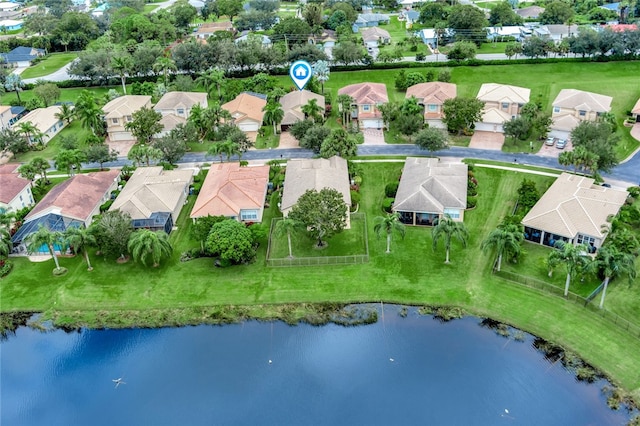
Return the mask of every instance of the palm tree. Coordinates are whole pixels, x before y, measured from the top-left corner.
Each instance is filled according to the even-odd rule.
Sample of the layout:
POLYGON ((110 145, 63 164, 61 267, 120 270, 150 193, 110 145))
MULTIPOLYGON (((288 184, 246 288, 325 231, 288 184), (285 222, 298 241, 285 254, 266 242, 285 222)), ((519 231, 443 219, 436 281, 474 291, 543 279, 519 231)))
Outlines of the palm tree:
POLYGON ((273 124, 274 136, 277 133, 276 126, 284 117, 284 112, 280 104, 281 103, 271 102, 266 104, 263 110, 265 113, 263 118, 265 122, 269 124, 273 124))
POLYGON ((44 245, 46 245, 55 262, 56 270, 60 269, 58 258, 55 252, 55 245, 62 241, 62 233, 52 231, 41 225, 40 226, 37 231, 27 237, 28 247, 28 251, 31 253, 37 252, 44 245))
POLYGON ((35 140, 41 142, 44 135, 32 122, 28 121, 27 122, 23 122, 18 125, 18 132, 24 135, 26 140, 28 144, 33 144, 35 140))
POLYGON ((168 71, 178 71, 174 60, 166 56, 162 56, 157 58, 153 66, 154 71, 162 73, 164 78, 164 84, 166 88, 168 81, 168 71))
POLYGON ((324 96, 324 85, 329 79, 330 74, 330 70, 328 62, 323 60, 318 60, 313 66, 313 74, 316 78, 321 84, 321 91, 324 96))
POLYGON ((278 236, 285 234, 287 235, 289 255, 289 258, 293 258, 292 252, 291 235, 294 232, 300 227, 300 223, 297 221, 286 217, 276 223, 275 230, 275 234, 278 236))
POLYGON ((560 264, 564 264, 567 272, 565 285, 564 296, 567 297, 572 278, 576 273, 585 269, 589 262, 589 257, 587 256, 588 250, 587 246, 583 244, 576 245, 562 241, 557 241, 555 245, 557 249, 552 251, 549 255, 547 261, 550 269, 560 264))
POLYGON ((70 245, 75 254, 81 251, 83 252, 89 271, 93 270, 90 261, 87 248, 88 246, 92 246, 96 244, 96 238, 86 227, 70 227, 65 230, 64 237, 65 241, 70 245))
POLYGON ((322 107, 318 103, 317 99, 310 99, 307 104, 301 107, 301 111, 315 123, 322 123, 322 114, 321 116, 322 107))
POLYGON ((202 111, 201 119, 205 129, 210 130, 216 131, 220 125, 224 120, 228 121, 232 119, 231 113, 227 110, 223 109, 218 102, 214 102, 202 111))
POLYGON ((163 231, 152 231, 148 229, 140 229, 132 233, 128 243, 128 248, 135 260, 139 260, 142 264, 146 266, 148 259, 152 260, 154 268, 158 266, 160 261, 163 257, 169 257, 172 253, 173 249, 170 243, 168 235, 163 231))
POLYGON ((94 135, 102 135, 103 133, 104 126, 102 118, 103 112, 94 99, 90 92, 85 90, 80 95, 76 104, 76 115, 81 121, 84 128, 91 130, 94 135))
POLYGON ((635 259, 632 255, 622 252, 612 245, 608 245, 600 248, 596 257, 589 265, 590 270, 597 273, 600 272, 604 275, 603 289, 599 309, 603 308, 606 291, 610 280, 620 276, 627 275, 630 282, 634 280, 636 276, 635 259))
POLYGON ((188 121, 192 123, 195 127, 198 133, 201 140, 204 138, 208 130, 205 124, 205 120, 204 115, 206 109, 199 104, 195 104, 192 108, 189 116, 188 121))
POLYGON ((123 94, 126 95, 126 76, 130 71, 133 65, 132 59, 130 55, 126 54, 112 58, 111 67, 120 77, 123 90, 123 94))
POLYGON ((21 91, 25 84, 21 79, 20 75, 16 74, 10 74, 6 77, 4 86, 7 91, 15 91, 19 103, 22 103, 19 93, 21 91))
POLYGON ((398 232, 403 239, 405 235, 405 228, 404 224, 400 220, 400 214, 396 212, 397 213, 390 213, 383 217, 379 216, 374 219, 375 223, 374 227, 374 231, 379 238, 383 229, 386 234, 386 253, 390 253, 391 236, 394 231, 398 232))
POLYGON ((2 227, 0 230, 0 258, 6 258, 11 253, 12 247, 11 237, 8 228, 2 227))
POLYGON ((444 243, 446 251, 446 255, 445 264, 450 264, 449 256, 452 237, 458 239, 465 248, 466 246, 466 242, 469 236, 469 234, 464 223, 454 221, 447 213, 443 218, 439 218, 434 221, 435 226, 432 230, 433 246, 434 252, 437 247, 437 244, 440 238, 444 238, 444 243))
POLYGON ((47 170, 51 167, 49 161, 42 157, 36 157, 31 160, 29 164, 42 176, 46 183, 48 183, 47 170))
POLYGON ((209 97, 213 99, 212 93, 213 89, 217 89, 218 95, 218 100, 222 99, 221 92, 221 86, 224 81, 225 77, 224 71, 217 69, 212 69, 212 70, 196 79, 196 83, 203 85, 209 97))
POLYGON ((344 127, 350 122, 351 112, 351 108, 355 100, 350 96, 345 94, 337 95, 337 101, 339 109, 342 113, 342 122, 344 127))
POLYGON ((226 146, 225 148, 224 142, 214 142, 209 148, 207 152, 208 157, 209 156, 219 156, 220 160, 220 163, 224 162, 223 161, 223 155, 224 155, 226 151, 226 146))
POLYGON ((55 117, 60 120, 67 123, 67 126, 75 117, 75 112, 73 106, 65 103, 60 106, 60 111, 54 114, 55 117))
POLYGON ((497 271, 500 272, 503 255, 510 255, 514 257, 519 255, 521 248, 521 244, 524 239, 523 229, 522 225, 514 224, 505 224, 492 231, 481 244, 481 250, 486 251, 495 248, 498 256, 497 271))

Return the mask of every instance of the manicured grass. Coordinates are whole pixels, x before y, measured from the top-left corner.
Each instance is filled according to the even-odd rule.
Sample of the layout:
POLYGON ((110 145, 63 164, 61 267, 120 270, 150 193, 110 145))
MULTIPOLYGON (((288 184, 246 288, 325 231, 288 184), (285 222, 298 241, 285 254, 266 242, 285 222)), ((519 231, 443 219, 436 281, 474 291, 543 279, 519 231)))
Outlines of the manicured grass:
POLYGON ((270 148, 278 148, 279 142, 280 134, 274 135, 273 130, 273 125, 266 125, 262 127, 264 134, 262 135, 258 135, 257 139, 256 137, 255 148, 259 149, 270 148))
POLYGON ((58 153, 60 149, 59 140, 60 142, 61 137, 73 135, 76 137, 79 147, 84 147, 83 143, 86 137, 90 134, 89 130, 83 128, 79 120, 75 120, 68 125, 49 141, 46 145, 44 150, 40 151, 31 151, 20 154, 12 158, 11 162, 27 162, 36 157, 43 157, 47 159, 53 159, 58 153))
POLYGON ((499 42, 495 43, 482 43, 478 49, 477 52, 479 54, 503 53, 505 52, 505 48, 507 44, 506 42, 499 42))
MULTIPOLYGON (((270 319, 281 309, 271 304, 382 301, 409 304, 455 305, 481 316, 487 316, 512 324, 577 352, 588 362, 600 368, 629 390, 640 388, 640 341, 607 320, 571 302, 497 279, 491 275, 492 254, 482 254, 479 247, 483 239, 513 207, 520 178, 501 170, 475 168, 479 184, 478 207, 465 213, 465 222, 471 233, 466 250, 454 241, 451 254, 452 265, 445 265, 442 243, 433 252, 430 228, 409 227, 403 240, 394 235, 390 254, 385 254, 385 240, 373 235, 373 218, 380 215, 385 185, 398 179, 403 163, 364 163, 363 168, 361 211, 367 214, 370 254, 370 263, 359 265, 318 267, 268 268, 264 266, 266 241, 261 242, 256 263, 228 268, 215 268, 211 259, 203 258, 184 263, 178 261, 181 251, 200 246, 189 237, 188 203, 177 222, 178 231, 171 236, 176 249, 171 259, 157 268, 145 268, 133 262, 121 264, 92 255, 95 270, 88 273, 81 257, 61 259, 61 265, 69 269, 67 276, 54 278, 51 274, 53 261, 32 264, 25 258, 15 258, 16 267, 0 286, 0 307, 2 311, 21 310, 45 311, 47 315, 95 324, 106 317, 121 327, 135 322, 136 314, 152 316, 156 309, 163 309, 151 325, 206 321, 206 310, 223 305, 247 305, 246 312, 270 319), (171 315, 184 315, 183 307, 191 315, 186 318, 171 315)), ((638 313, 638 297, 623 284, 615 282, 606 305, 615 312, 619 309, 638 313)), ((526 175, 541 185, 550 183, 549 177, 526 175)), ((265 224, 276 214, 271 207, 265 214, 265 224)), ((530 253, 523 263, 535 257, 530 253)))
POLYGON ((143 10, 142 12, 146 14, 151 12, 155 10, 158 6, 153 4, 146 4, 145 6, 144 4, 143 10))
POLYGON ((537 153, 543 145, 544 141, 537 140, 536 138, 530 140, 524 141, 516 139, 509 137, 505 137, 505 141, 502 147, 502 152, 527 153, 537 153), (533 142, 533 149, 531 148, 530 141, 533 142))
POLYGON ((70 52, 68 53, 58 53, 50 54, 46 59, 28 68, 21 74, 21 78, 25 79, 42 77, 50 74, 58 70, 79 56, 76 52, 70 52))
MULTIPOLYGON (((88 90, 97 98, 101 97, 107 94, 109 90, 113 88, 117 90, 122 88, 120 86, 113 86, 109 87, 85 87, 77 88, 61 89, 61 95, 58 101, 61 102, 71 102, 75 103, 77 99, 83 90, 88 90)), ((17 101, 17 97, 15 92, 9 92, 2 95, 2 104, 11 104, 17 101)), ((35 96, 33 90, 28 90, 20 92, 20 98, 24 104, 35 96)))

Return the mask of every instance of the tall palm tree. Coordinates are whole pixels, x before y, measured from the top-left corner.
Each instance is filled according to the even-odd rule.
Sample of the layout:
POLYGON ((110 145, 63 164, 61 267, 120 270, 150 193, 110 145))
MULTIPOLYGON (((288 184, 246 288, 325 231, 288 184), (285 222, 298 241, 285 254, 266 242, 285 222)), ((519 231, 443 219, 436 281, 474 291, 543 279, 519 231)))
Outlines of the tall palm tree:
POLYGON ((28 121, 18 124, 18 132, 24 135, 25 139, 28 144, 32 144, 36 141, 42 142, 42 138, 44 135, 32 122, 28 121))
POLYGON ((49 161, 42 157, 36 157, 31 160, 29 164, 40 174, 45 181, 46 182, 48 182, 47 174, 47 170, 51 167, 49 161))
POLYGON ((572 278, 579 272, 585 269, 589 263, 588 250, 587 246, 583 244, 576 245, 562 241, 558 241, 555 245, 557 249, 552 251, 549 255, 547 261, 551 269, 552 268, 560 264, 564 264, 567 272, 564 292, 564 296, 567 297, 572 278))
POLYGON ((21 104, 21 99, 19 93, 25 85, 25 84, 19 74, 10 74, 6 77, 4 86, 7 91, 15 91, 19 103, 21 104))
POLYGON ((0 208, 0 228, 6 228, 8 229, 14 221, 16 216, 15 217, 15 212, 12 211, 8 209, 0 208))
POLYGON ((204 114, 206 109, 199 104, 195 104, 192 108, 189 116, 188 121, 192 123, 195 127, 199 135, 201 142, 206 134, 208 130, 206 125, 205 120, 204 114))
POLYGON ((55 117, 60 120, 64 122, 68 125, 75 117, 75 112, 73 106, 69 105, 70 104, 63 103, 60 107, 60 111, 54 114, 55 117))
POLYGON ((76 115, 81 121, 84 128, 91 130, 94 135, 102 135, 103 133, 104 126, 102 118, 103 112, 99 105, 96 103, 95 99, 90 92, 85 90, 80 95, 76 104, 76 115))
POLYGON ((224 71, 217 69, 212 69, 207 73, 201 76, 196 79, 196 83, 203 85, 209 97, 213 98, 212 91, 217 88, 218 97, 218 101, 222 98, 221 93, 221 87, 224 81, 225 77, 224 71))
POLYGON ((37 252, 43 245, 46 245, 54 260, 56 266, 56 270, 60 269, 58 258, 55 252, 55 245, 62 242, 62 233, 52 231, 41 225, 40 226, 37 231, 27 237, 28 247, 28 251, 31 253, 37 252))
POLYGON ((394 231, 398 232, 403 239, 406 231, 404 224, 400 220, 400 214, 396 212, 397 213, 390 213, 383 217, 379 216, 374 219, 375 220, 374 231, 378 237, 379 237, 383 230, 386 234, 386 253, 390 253, 391 236, 394 231))
POLYGON ((293 258, 292 250, 291 235, 293 233, 300 227, 300 223, 296 220, 285 217, 276 223, 275 229, 275 233, 278 237, 284 234, 288 235, 287 236, 289 255, 289 258, 293 258))
POLYGON ((211 130, 216 131, 223 121, 227 120, 228 121, 232 119, 232 117, 229 111, 222 108, 219 102, 212 102, 202 113, 202 119, 204 126, 207 130, 211 130))
POLYGON ((275 102, 268 102, 263 109, 265 113, 263 118, 265 122, 269 124, 273 124, 273 130, 275 136, 277 132, 276 125, 281 122, 284 117, 284 112, 280 104, 275 102))
POLYGON ((352 104, 354 104, 354 100, 351 96, 344 94, 340 94, 342 95, 338 95, 336 100, 338 104, 340 110, 342 114, 342 122, 345 128, 350 121, 352 104))
POLYGON ((172 253, 173 249, 170 243, 168 235, 162 231, 152 231, 148 229, 139 229, 131 234, 128 244, 128 249, 136 261, 139 261, 146 266, 148 260, 152 260, 154 268, 158 266, 160 261, 163 257, 169 257, 172 253))
POLYGON ((454 221, 447 213, 443 218, 439 218, 434 221, 435 226, 432 230, 433 246, 434 252, 437 247, 438 242, 442 237, 444 240, 444 244, 446 251, 445 265, 450 263, 450 250, 452 237, 460 241, 463 247, 466 247, 466 243, 469 236, 468 231, 464 223, 454 221))
POLYGON ((315 123, 322 123, 322 113, 321 115, 322 107, 318 103, 317 99, 310 99, 307 104, 306 104, 301 107, 301 111, 315 123))
POLYGON ((501 269, 501 264, 503 255, 508 255, 515 256, 519 255, 521 248, 521 244, 524 239, 522 225, 514 224, 507 224, 494 229, 481 244, 481 249, 486 252, 487 251, 495 248, 498 256, 497 269, 498 273, 501 269))
POLYGON ((167 86, 168 82, 168 71, 178 71, 174 60, 167 56, 162 56, 158 57, 153 65, 153 70, 156 72, 160 72, 163 74, 165 87, 167 86))
POLYGON ((64 233, 64 239, 71 247, 75 254, 82 251, 89 271, 93 270, 89 257, 87 247, 92 246, 96 244, 96 238, 86 227, 68 227, 64 233))
POLYGON ((130 55, 126 54, 122 54, 119 56, 113 57, 111 61, 111 67, 119 76, 121 80, 121 84, 123 89, 123 94, 126 95, 126 76, 131 70, 133 66, 133 61, 130 55))
POLYGON ((611 279, 621 276, 626 275, 631 282, 635 279, 636 275, 635 258, 631 255, 618 250, 614 245, 608 245, 600 248, 594 260, 589 265, 589 269, 596 273, 601 272, 604 276, 604 286, 599 307, 602 310, 607 288, 611 279))
POLYGON ((12 245, 10 233, 8 227, 0 227, 0 259, 7 258, 10 253, 12 249, 12 245))
POLYGON ((316 78, 321 84, 321 91, 324 96, 324 85, 329 79, 330 73, 329 62, 322 60, 318 60, 313 66, 313 74, 316 78))

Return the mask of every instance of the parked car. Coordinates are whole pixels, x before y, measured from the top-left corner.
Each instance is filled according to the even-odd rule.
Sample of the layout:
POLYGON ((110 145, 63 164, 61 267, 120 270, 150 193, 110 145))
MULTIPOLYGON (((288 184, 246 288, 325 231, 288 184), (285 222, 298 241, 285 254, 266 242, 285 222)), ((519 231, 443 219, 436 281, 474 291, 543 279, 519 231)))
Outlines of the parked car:
POLYGON ((600 185, 607 188, 611 188, 611 185, 608 183, 603 183, 600 185))
POLYGON ((550 137, 548 137, 545 142, 545 144, 549 146, 553 146, 556 142, 556 138, 550 137))
POLYGON ((558 139, 555 144, 556 148, 560 149, 564 149, 566 145, 566 140, 560 139, 558 139))

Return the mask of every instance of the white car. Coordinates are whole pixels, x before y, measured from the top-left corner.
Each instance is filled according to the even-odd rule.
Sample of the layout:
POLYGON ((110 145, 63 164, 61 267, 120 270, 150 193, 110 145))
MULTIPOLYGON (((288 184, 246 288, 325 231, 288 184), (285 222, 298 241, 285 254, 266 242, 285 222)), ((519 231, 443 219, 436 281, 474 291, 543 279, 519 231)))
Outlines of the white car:
POLYGON ((556 148, 560 149, 564 149, 566 145, 567 141, 562 139, 558 139, 555 144, 556 148))
POLYGON ((556 138, 550 137, 548 137, 545 142, 545 144, 549 146, 553 146, 556 142, 556 138))

